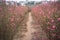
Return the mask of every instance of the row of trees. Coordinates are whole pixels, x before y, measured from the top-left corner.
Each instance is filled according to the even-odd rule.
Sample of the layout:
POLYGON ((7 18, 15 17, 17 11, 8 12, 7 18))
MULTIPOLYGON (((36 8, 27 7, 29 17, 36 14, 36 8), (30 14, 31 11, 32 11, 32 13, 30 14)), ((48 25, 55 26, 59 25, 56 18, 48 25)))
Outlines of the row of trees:
MULTIPOLYGON (((32 8, 33 17, 37 24, 39 24, 40 26, 47 35, 47 36, 50 40, 60 40, 60 31, 59 30, 60 30, 60 8, 59 8, 60 7, 60 4, 56 2, 53 2, 53 3, 44 3, 44 4, 40 4, 40 5, 35 6, 32 8)), ((39 29, 39 28, 38 28, 39 29)), ((40 30, 39 30, 40 31, 40 30)), ((38 33, 37 34, 38 34, 38 33)))
POLYGON ((28 8, 24 6, 16 6, 14 5, 14 6, 11 6, 11 5, 8 6, 5 3, 3 3, 0 5, 0 40, 13 40, 14 35, 18 32, 18 28, 20 28, 20 31, 21 33, 20 33, 21 36, 20 37, 22 37, 23 35, 21 35, 23 31, 25 31, 26 33, 27 29, 26 29, 26 26, 24 26, 26 21, 28 21, 26 20, 26 16, 28 11, 28 8), (22 29, 25 29, 25 30, 22 30, 22 29), (21 25, 23 25, 21 26, 21 25), (23 27, 22 26, 23 26, 23 27))

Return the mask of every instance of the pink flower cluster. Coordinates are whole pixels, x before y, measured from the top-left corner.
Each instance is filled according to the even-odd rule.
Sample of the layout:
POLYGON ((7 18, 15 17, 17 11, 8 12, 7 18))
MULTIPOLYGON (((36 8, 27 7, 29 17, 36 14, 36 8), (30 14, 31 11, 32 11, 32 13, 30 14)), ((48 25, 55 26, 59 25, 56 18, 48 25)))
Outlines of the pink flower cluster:
POLYGON ((2 10, 2 6, 0 6, 0 12, 2 10))
POLYGON ((12 15, 11 22, 13 22, 15 18, 14 19, 14 15, 13 17, 12 15))
POLYGON ((56 19, 59 21, 60 21, 60 18, 56 19))

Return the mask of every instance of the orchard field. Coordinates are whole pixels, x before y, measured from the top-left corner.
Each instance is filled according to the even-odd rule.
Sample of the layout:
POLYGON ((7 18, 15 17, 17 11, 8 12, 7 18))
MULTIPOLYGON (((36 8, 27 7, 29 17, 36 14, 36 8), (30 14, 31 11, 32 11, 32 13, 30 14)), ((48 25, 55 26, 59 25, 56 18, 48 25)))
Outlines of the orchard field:
POLYGON ((60 40, 60 3, 55 2, 52 2, 48 3, 44 3, 37 5, 34 6, 30 8, 31 7, 25 6, 23 6, 19 5, 21 6, 12 5, 8 5, 2 4, 0 7, 0 40, 60 40))

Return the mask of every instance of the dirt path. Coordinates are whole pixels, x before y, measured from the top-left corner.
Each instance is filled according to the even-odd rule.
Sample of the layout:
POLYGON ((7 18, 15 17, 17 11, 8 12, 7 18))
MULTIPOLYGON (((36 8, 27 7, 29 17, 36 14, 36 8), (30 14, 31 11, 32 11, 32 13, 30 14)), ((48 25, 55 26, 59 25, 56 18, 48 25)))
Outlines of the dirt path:
POLYGON ((29 12, 29 15, 27 25, 27 30, 29 31, 24 34, 27 36, 22 39, 25 40, 31 40, 32 38, 32 34, 30 34, 36 30, 31 28, 32 26, 32 24, 31 24, 33 20, 31 14, 31 12, 29 12))

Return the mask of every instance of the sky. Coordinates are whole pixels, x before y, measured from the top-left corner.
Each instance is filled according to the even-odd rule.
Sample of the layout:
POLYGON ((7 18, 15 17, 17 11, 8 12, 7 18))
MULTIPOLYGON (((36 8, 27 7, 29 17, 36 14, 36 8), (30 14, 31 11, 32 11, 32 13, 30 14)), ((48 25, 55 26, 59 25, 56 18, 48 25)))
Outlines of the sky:
MULTIPOLYGON (((25 0, 5 0, 8 1, 18 1, 16 2, 23 1, 27 1, 25 0)), ((27 0, 30 1, 50 1, 48 0, 27 0)), ((55 0, 51 0, 53 1, 55 0)))
MULTIPOLYGON (((8 1, 19 1, 17 2, 22 1, 27 1, 25 0, 5 0, 8 1)), ((27 0, 30 1, 42 1, 40 0, 27 0)))

